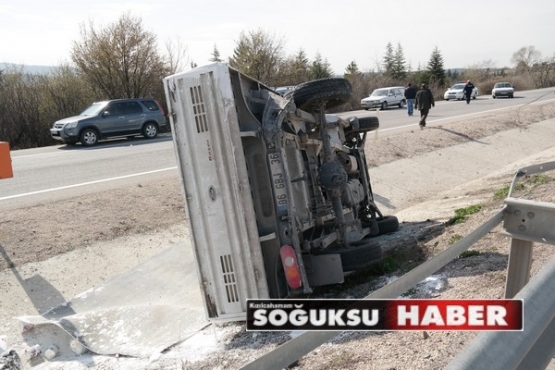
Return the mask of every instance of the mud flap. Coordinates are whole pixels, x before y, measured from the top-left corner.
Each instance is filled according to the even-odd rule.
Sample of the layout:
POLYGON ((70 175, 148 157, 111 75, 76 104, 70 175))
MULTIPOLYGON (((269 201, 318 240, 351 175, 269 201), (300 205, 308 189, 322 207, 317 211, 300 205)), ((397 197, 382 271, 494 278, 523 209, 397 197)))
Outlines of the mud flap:
POLYGON ((341 261, 341 258, 339 254, 326 254, 324 255, 308 255, 303 257, 303 259, 309 282, 311 286, 319 286, 342 283, 344 282, 344 274, 341 261))

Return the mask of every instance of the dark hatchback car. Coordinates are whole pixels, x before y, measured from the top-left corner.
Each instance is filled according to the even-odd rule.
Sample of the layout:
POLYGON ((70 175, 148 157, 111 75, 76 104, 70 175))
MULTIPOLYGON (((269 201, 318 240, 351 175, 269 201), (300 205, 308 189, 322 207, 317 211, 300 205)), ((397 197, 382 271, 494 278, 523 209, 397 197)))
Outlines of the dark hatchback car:
POLYGON ((166 126, 166 116, 162 107, 155 99, 147 98, 138 98, 136 99, 121 99, 96 102, 78 115, 57 121, 50 130, 52 138, 70 145, 80 142, 85 146, 92 146, 97 144, 100 139, 125 136, 130 137, 141 135, 148 139, 155 138, 159 132, 164 130, 166 126))

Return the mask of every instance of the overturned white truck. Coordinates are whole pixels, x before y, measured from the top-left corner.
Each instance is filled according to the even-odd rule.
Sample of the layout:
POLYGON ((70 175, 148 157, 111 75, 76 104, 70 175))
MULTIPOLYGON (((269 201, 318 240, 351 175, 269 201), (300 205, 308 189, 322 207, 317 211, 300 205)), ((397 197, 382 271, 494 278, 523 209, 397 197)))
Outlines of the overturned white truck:
POLYGON ((382 259, 381 247, 370 240, 375 236, 396 231, 399 225, 395 216, 383 216, 374 202, 364 150, 366 134, 380 126, 376 116, 343 118, 325 113, 327 109, 343 104, 351 97, 351 86, 347 79, 334 78, 311 81, 297 86, 283 96, 271 88, 223 64, 216 63, 164 78, 164 82, 175 147, 183 189, 186 213, 190 229, 207 316, 212 321, 245 319, 246 299, 283 298, 310 293, 313 287, 343 282, 345 273, 369 267, 382 259))

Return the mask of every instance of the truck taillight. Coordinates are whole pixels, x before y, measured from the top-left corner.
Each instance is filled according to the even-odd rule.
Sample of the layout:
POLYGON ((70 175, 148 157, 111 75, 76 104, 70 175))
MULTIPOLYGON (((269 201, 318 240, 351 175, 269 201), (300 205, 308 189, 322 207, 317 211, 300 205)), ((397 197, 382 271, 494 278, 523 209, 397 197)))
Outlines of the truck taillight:
POLYGON ((302 284, 301 280, 301 276, 298 264, 296 255, 294 250, 292 246, 285 244, 280 249, 280 254, 286 278, 288 284, 291 289, 296 289, 300 288, 302 284))

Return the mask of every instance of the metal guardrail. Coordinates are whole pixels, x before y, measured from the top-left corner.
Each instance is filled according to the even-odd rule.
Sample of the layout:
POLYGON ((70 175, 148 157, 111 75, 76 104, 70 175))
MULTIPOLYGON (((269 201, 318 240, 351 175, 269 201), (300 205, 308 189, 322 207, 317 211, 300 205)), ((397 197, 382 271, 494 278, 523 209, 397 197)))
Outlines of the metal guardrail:
POLYGON ((524 299, 523 316, 523 324, 524 330, 519 332, 484 332, 480 334, 461 352, 455 357, 445 369, 450 370, 470 369, 475 370, 495 370, 518 369, 524 370, 537 369, 545 369, 555 354, 555 294, 555 258, 527 284, 525 288, 514 297, 524 299))
POLYGON ((533 241, 555 245, 555 230, 553 226, 555 218, 555 204, 511 198, 512 193, 519 178, 555 169, 555 162, 548 162, 523 168, 517 171, 510 187, 508 196, 505 200, 504 223, 505 235, 511 237, 510 250, 505 293, 506 298, 519 298, 524 300, 523 319, 524 330, 520 332, 489 332, 478 335, 446 368, 450 370, 471 369, 497 370, 512 369, 526 370, 531 369, 545 369, 555 355, 555 259, 551 260, 529 283, 532 258, 533 241))
MULTIPOLYGON (((503 221, 505 221, 506 235, 511 237, 509 263, 505 296, 511 298, 527 284, 530 272, 533 241, 548 242, 541 234, 555 236, 552 219, 555 219, 555 205, 510 198, 517 180, 521 177, 555 169, 555 162, 549 162, 519 169, 514 176, 509 192, 505 207, 474 231, 445 250, 386 286, 368 295, 365 299, 394 299, 449 263, 503 221)), ((515 297, 524 299, 524 332, 489 332, 479 336, 449 364, 449 369, 488 369, 539 369, 538 365, 546 366, 555 353, 555 260, 515 297)), ((340 332, 306 332, 292 339, 243 367, 242 370, 279 370, 292 364, 311 351, 338 335, 340 332)))

